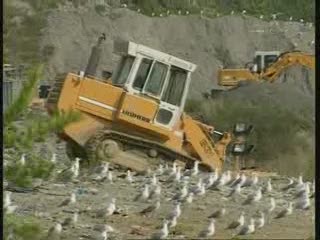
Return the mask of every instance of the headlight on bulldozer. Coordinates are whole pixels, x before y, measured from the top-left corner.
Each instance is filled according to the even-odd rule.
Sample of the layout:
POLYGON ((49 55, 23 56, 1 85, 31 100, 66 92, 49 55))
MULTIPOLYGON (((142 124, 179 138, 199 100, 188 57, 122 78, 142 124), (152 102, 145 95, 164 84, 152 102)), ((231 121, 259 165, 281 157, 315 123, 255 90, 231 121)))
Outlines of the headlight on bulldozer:
POLYGON ((249 154, 249 153, 253 151, 254 147, 254 145, 249 145, 245 143, 237 143, 233 145, 232 149, 232 153, 235 155, 249 154))
POLYGON ((235 124, 233 132, 235 132, 233 133, 237 135, 240 134, 249 134, 253 129, 253 125, 249 125, 244 123, 239 123, 235 124))

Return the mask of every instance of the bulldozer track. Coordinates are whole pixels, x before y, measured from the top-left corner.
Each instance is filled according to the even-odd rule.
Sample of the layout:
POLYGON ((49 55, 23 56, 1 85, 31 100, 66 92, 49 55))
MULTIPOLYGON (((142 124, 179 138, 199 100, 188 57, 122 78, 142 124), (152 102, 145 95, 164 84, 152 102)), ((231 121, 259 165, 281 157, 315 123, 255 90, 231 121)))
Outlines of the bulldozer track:
MULTIPOLYGON (((170 159, 173 161, 177 159, 184 162, 189 169, 193 165, 195 161, 200 160, 182 153, 177 152, 157 142, 150 140, 145 139, 141 137, 131 135, 116 131, 110 130, 102 130, 90 139, 89 139, 86 145, 86 150, 89 158, 94 159, 96 155, 96 150, 99 144, 104 140, 108 139, 116 141, 122 144, 132 146, 138 149, 148 150, 153 149, 157 151, 160 154, 170 159)), ((209 167, 204 166, 200 167, 204 170, 209 171, 209 167)))

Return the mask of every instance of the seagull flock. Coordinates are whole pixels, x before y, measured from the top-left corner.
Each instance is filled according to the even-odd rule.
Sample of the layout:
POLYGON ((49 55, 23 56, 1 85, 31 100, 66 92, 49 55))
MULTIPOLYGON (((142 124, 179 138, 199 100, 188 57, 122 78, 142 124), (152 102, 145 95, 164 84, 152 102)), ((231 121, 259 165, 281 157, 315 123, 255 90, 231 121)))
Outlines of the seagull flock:
MULTIPOLYGON (((171 231, 177 226, 186 209, 200 201, 203 196, 211 192, 221 195, 220 205, 207 216, 203 216, 204 220, 208 218, 207 225, 198 233, 198 237, 213 237, 216 233, 216 226, 220 224, 219 220, 227 215, 233 219, 224 229, 234 231, 232 236, 252 234, 271 222, 289 216, 295 211, 301 210, 305 211, 310 210, 311 205, 310 200, 314 198, 315 182, 304 181, 301 174, 298 179, 288 177, 288 183, 283 186, 273 186, 271 177, 263 182, 256 173, 235 172, 215 170, 209 173, 199 172, 199 161, 195 161, 193 168, 185 170, 175 162, 170 166, 161 164, 153 171, 149 169, 146 176, 140 179, 128 169, 124 178, 128 185, 138 190, 135 196, 129 196, 131 203, 139 202, 147 205, 134 214, 149 218, 158 218, 163 211, 161 207, 163 201, 172 206, 170 211, 163 220, 161 229, 155 231, 150 235, 151 239, 167 239, 171 231), (238 205, 238 213, 234 213, 227 205, 231 202, 238 205), (255 214, 249 211, 255 207, 259 207, 255 214)), ((82 200, 77 197, 78 193, 73 190, 68 197, 60 202, 57 207, 65 210, 72 208, 73 216, 56 222, 48 231, 48 239, 60 236, 64 229, 70 227, 76 228, 80 214, 88 214, 94 218, 102 218, 108 220, 115 214, 119 214, 121 210, 117 205, 117 199, 112 196, 103 208, 93 210, 90 206, 82 210, 77 203, 82 200)), ((90 180, 99 184, 113 184, 114 179, 108 162, 104 162, 90 173, 90 180)), ((117 232, 109 224, 93 225, 92 229, 99 232, 99 236, 93 239, 108 239, 110 232, 117 232)), ((4 209, 7 214, 13 213, 19 206, 12 205, 12 193, 5 190, 4 199, 4 209)), ((80 170, 80 158, 76 158, 69 169, 72 174, 72 179, 78 179, 80 170)), ((50 162, 57 163, 56 154, 53 154, 50 162)), ((20 160, 21 165, 25 165, 25 153, 20 160)))

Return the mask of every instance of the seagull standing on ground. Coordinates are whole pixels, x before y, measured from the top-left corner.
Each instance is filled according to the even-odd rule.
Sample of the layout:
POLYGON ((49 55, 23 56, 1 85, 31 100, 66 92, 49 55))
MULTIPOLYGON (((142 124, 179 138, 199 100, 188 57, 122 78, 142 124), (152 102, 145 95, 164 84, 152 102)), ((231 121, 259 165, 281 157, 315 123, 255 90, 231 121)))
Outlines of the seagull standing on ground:
POLYGON ((256 220, 256 228, 262 228, 264 226, 265 222, 265 217, 263 212, 261 211, 258 212, 259 216, 256 220))
POLYGON ((293 188, 296 184, 292 178, 287 179, 289 180, 289 182, 286 186, 281 189, 282 191, 286 191, 290 189, 291 188, 293 188))
POLYGON ((241 188, 239 184, 238 184, 231 190, 230 194, 227 195, 227 197, 230 197, 234 195, 241 195, 241 188))
POLYGON ((59 223, 58 222, 55 226, 51 227, 48 231, 47 239, 57 239, 60 235, 62 231, 62 225, 59 223))
POLYGON ((162 175, 164 173, 163 166, 162 164, 159 164, 159 166, 157 170, 156 171, 158 175, 162 175))
POLYGON ((179 218, 181 214, 181 206, 180 202, 177 202, 172 212, 170 213, 169 218, 170 219, 172 219, 175 215, 175 217, 179 218))
POLYGON ((172 228, 176 226, 177 224, 177 216, 173 216, 173 218, 169 220, 169 228, 172 228))
POLYGON ((254 233, 255 229, 254 220, 252 217, 250 220, 250 223, 249 224, 242 227, 238 234, 239 235, 246 235, 254 233))
POLYGON ((157 199, 156 203, 149 206, 141 211, 140 214, 143 215, 147 216, 156 211, 160 208, 160 201, 158 200, 157 199))
POLYGON ((56 153, 53 153, 50 161, 55 164, 56 163, 56 159, 57 155, 56 153))
POLYGON ((72 192, 70 197, 62 201, 58 207, 62 207, 66 206, 70 204, 75 204, 76 202, 76 194, 73 192, 72 192))
POLYGON ((213 236, 215 232, 215 220, 213 219, 211 219, 208 227, 204 230, 199 233, 199 237, 207 237, 205 238, 213 236))
POLYGON ((163 225, 162 229, 158 232, 153 234, 151 238, 152 239, 165 239, 167 238, 169 233, 168 228, 169 221, 165 219, 163 223, 163 225))
POLYGON ((127 181, 131 184, 133 182, 133 178, 130 170, 127 170, 127 178, 126 176, 127 181))
POLYGON ((270 193, 271 192, 273 188, 272 189, 271 179, 269 178, 266 185, 263 190, 263 193, 267 193, 265 192, 270 193))
POLYGON ((6 191, 5 192, 5 197, 3 207, 6 208, 11 205, 12 201, 11 203, 11 198, 12 192, 6 191))
POLYGON ((244 224, 244 217, 245 213, 242 211, 238 219, 230 223, 228 227, 226 228, 229 229, 235 229, 243 226, 244 224))
POLYGON ((213 219, 219 218, 224 216, 226 212, 226 210, 224 207, 216 211, 207 218, 215 218, 213 219))
POLYGON ((151 192, 149 197, 150 199, 154 197, 159 198, 161 194, 161 187, 158 183, 151 192))
POLYGON ((308 195, 306 195, 304 196, 296 202, 296 207, 297 209, 308 210, 310 209, 310 199, 308 195))
POLYGON ((261 200, 262 196, 261 187, 258 187, 257 191, 256 191, 252 194, 250 194, 244 202, 243 205, 250 204, 253 202, 257 202, 261 200))
POLYGON ((149 191, 149 186, 150 185, 146 184, 145 185, 141 193, 140 193, 135 197, 134 201, 137 201, 141 199, 146 200, 148 199, 150 194, 149 191))
POLYGON ((276 207, 275 200, 272 196, 270 199, 270 205, 267 210, 267 212, 271 213, 275 208, 276 207))
POLYGON ((186 202, 190 204, 194 201, 193 200, 194 193, 190 192, 192 193, 189 193, 186 199, 186 202))
POLYGON ((116 208, 116 198, 112 198, 111 201, 108 206, 106 210, 106 214, 104 215, 109 216, 110 216, 115 212, 116 208))
POLYGON ((20 159, 20 163, 23 167, 25 165, 26 161, 25 159, 26 155, 27 154, 22 154, 20 159))
POLYGON ((275 218, 276 219, 284 217, 292 214, 292 210, 293 204, 294 203, 290 202, 288 203, 288 207, 284 209, 280 212, 279 212, 275 218))

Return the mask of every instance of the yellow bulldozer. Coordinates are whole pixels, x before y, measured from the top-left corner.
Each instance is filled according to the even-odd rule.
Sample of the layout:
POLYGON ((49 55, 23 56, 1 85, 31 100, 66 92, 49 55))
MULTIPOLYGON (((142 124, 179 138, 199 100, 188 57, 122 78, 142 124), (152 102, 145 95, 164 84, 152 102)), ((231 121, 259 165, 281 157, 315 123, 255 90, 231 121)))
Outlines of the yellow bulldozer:
POLYGON ((248 132, 249 126, 237 125, 235 132, 219 132, 212 126, 207 125, 195 120, 183 112, 191 81, 191 75, 196 70, 196 65, 173 56, 142 45, 131 42, 118 40, 114 42, 114 52, 122 58, 113 73, 104 74, 104 78, 95 77, 101 52, 102 36, 93 48, 86 70, 82 72, 64 74, 57 77, 52 90, 49 94, 46 104, 49 114, 55 110, 64 111, 75 110, 81 113, 81 119, 65 127, 61 136, 68 140, 74 142, 85 149, 89 159, 101 161, 106 160, 136 171, 146 171, 150 166, 159 164, 154 159, 177 161, 190 168, 198 160, 201 167, 208 170, 222 168, 226 158, 227 150, 232 155, 241 155, 249 153, 254 147, 245 143, 239 143, 234 140, 234 134, 248 132))
POLYGON ((256 51, 254 61, 246 64, 245 68, 241 69, 220 69, 218 72, 218 85, 226 87, 227 90, 235 88, 241 86, 241 84, 249 82, 274 82, 285 69, 293 65, 301 65, 313 69, 315 68, 315 59, 314 55, 298 51, 280 53, 279 51, 256 51))

